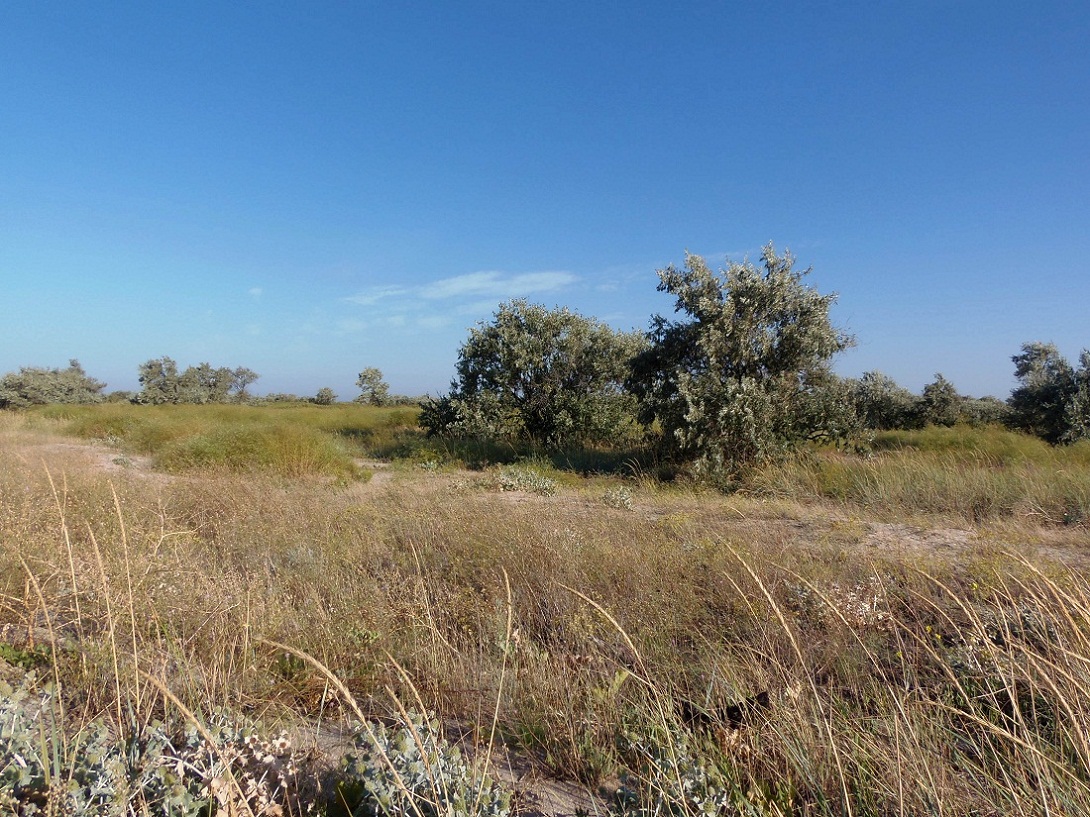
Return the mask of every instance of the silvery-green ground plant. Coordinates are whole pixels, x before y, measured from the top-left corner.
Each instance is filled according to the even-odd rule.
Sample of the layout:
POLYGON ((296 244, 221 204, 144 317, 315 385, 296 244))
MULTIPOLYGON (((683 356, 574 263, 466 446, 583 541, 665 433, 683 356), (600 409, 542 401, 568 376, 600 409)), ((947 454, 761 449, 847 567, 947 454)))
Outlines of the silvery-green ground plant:
POLYGON ((159 721, 118 730, 96 718, 73 729, 63 716, 60 700, 50 684, 39 688, 32 672, 14 686, 0 681, 0 810, 21 817, 62 814, 77 817, 111 817, 136 814, 169 817, 198 817, 224 810, 229 814, 251 813, 256 817, 276 817, 286 812, 298 815, 314 813, 318 802, 311 796, 307 805, 301 802, 298 783, 302 769, 286 736, 267 739, 239 717, 221 713, 213 715, 201 729, 194 724, 178 727, 159 721))
POLYGON ((511 809, 510 795, 488 777, 473 770, 456 747, 450 746, 441 736, 438 721, 411 712, 397 728, 389 728, 382 723, 360 730, 355 750, 346 757, 338 797, 341 805, 351 817, 401 817, 507 817, 511 809))

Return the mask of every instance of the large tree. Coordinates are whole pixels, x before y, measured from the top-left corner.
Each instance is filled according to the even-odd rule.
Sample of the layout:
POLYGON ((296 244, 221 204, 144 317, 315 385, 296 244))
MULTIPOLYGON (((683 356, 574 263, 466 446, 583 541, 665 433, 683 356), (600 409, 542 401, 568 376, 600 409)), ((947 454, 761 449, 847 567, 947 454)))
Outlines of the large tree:
POLYGON ((829 311, 837 296, 821 294, 803 282, 811 270, 797 271, 792 254, 777 255, 771 243, 763 250, 761 268, 746 260, 714 273, 700 256, 687 254, 684 268, 670 266, 659 271, 659 290, 677 297, 675 311, 686 314, 688 319, 674 322, 657 315, 648 334, 649 347, 636 361, 629 385, 640 399, 642 421, 661 430, 663 451, 676 461, 690 464, 696 473, 728 477, 752 463, 772 456, 795 441, 834 431, 821 427, 828 412, 814 410, 814 404, 827 404, 823 390, 829 382, 828 364, 833 355, 852 346, 854 340, 832 325, 829 311))
POLYGON ((605 324, 566 309, 550 309, 518 299, 500 305, 492 321, 473 328, 459 352, 456 375, 448 395, 425 404, 420 420, 430 434, 447 433, 534 441, 551 447, 609 439, 633 417, 631 401, 622 388, 631 359, 643 346, 640 334, 619 332, 605 324))

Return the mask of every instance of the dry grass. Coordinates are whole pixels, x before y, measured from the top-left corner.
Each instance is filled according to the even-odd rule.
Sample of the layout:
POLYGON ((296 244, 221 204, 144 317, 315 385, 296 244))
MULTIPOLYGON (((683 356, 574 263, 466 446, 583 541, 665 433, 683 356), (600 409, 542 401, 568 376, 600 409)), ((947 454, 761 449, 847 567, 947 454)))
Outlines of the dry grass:
MULTIPOLYGON (((155 715, 171 705, 160 687, 194 713, 221 706, 294 725, 338 721, 355 705, 366 717, 396 714, 400 702, 435 712, 487 746, 502 743, 549 772, 596 787, 623 778, 628 809, 697 814, 708 803, 750 814, 1090 814, 1090 584, 1084 575, 1086 529, 1076 524, 1039 527, 1051 517, 1013 511, 985 528, 943 501, 929 507, 843 495, 772 490, 735 497, 629 482, 633 508, 609 507, 600 497, 609 480, 564 480, 557 496, 499 492, 487 475, 405 467, 379 485, 270 471, 192 470, 169 479, 129 467, 107 472, 70 449, 51 448, 45 421, 0 418, 0 626, 9 648, 37 657, 62 680, 69 712, 155 715), (890 524, 910 511, 915 526, 890 524)), ((897 461, 860 462, 876 481, 896 482, 897 461)), ((933 486, 934 495, 956 489, 952 481, 933 486)))

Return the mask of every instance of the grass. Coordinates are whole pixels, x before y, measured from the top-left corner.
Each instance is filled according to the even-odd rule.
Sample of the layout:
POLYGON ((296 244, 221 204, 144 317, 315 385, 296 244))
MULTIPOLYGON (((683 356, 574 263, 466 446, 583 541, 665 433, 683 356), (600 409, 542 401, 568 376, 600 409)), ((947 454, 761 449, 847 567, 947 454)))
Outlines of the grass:
POLYGON ((111 404, 94 406, 50 406, 34 414, 41 422, 55 424, 65 433, 118 446, 124 453, 151 456, 158 468, 171 473, 217 468, 232 471, 263 471, 289 477, 322 476, 349 478, 358 473, 354 460, 367 455, 373 450, 391 446, 398 436, 415 427, 416 409, 402 407, 378 408, 347 404, 328 406, 291 405, 263 407, 236 405, 184 405, 140 406, 111 404))
POLYGON ((891 518, 925 515, 974 524, 1009 518, 1035 519, 1048 524, 1077 525, 1090 519, 1090 444, 1085 442, 1067 447, 1054 447, 1034 438, 997 428, 980 429, 932 427, 921 431, 885 432, 877 436, 871 456, 860 456, 827 451, 800 455, 787 463, 767 468, 753 478, 751 489, 768 495, 833 500, 862 511, 891 518))
POLYGON ((554 495, 502 491, 498 479, 443 467, 394 469, 382 485, 362 485, 319 469, 294 473, 247 458, 287 442, 246 437, 294 428, 360 458, 404 440, 415 458, 424 442, 401 429, 406 417, 353 406, 255 409, 198 407, 179 412, 127 407, 4 418, 0 430, 0 632, 11 656, 35 662, 39 676, 58 680, 72 729, 101 712, 150 722, 168 715, 208 722, 208 712, 225 710, 308 735, 351 717, 394 719, 425 710, 468 735, 467 757, 485 757, 490 746, 519 754, 543 771, 611 792, 600 807, 637 814, 877 815, 1090 813, 1090 581, 1085 570, 1086 524, 1060 518, 1047 497, 1079 496, 1089 470, 1078 449, 1053 450, 989 430, 957 447, 954 430, 878 438, 872 457, 818 451, 759 475, 748 491, 733 496, 605 476, 584 477, 534 459, 519 466, 553 480, 554 495), (242 468, 192 455, 165 478, 134 469, 104 472, 60 451, 44 464, 38 452, 61 430, 103 440, 156 460, 196 439, 239 452, 242 468), (874 534, 906 521, 923 528, 965 527, 968 536, 936 549, 906 540, 883 546, 874 534), (631 501, 612 506, 602 501, 603 491, 623 488, 631 501), (975 496, 1000 497, 982 514, 969 500, 975 496))

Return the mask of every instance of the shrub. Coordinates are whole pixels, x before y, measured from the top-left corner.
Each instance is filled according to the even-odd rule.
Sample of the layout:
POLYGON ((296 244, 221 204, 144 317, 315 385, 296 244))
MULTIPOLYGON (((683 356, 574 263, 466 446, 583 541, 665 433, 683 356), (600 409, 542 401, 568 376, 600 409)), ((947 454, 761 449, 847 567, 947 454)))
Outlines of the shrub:
POLYGON ((677 297, 675 311, 688 313, 690 320, 672 323, 657 315, 648 336, 650 347, 637 358, 629 384, 641 400, 641 421, 662 428, 662 445, 667 456, 690 465, 696 474, 731 477, 752 464, 773 457, 793 443, 828 430, 809 426, 811 417, 821 422, 822 412, 807 412, 807 406, 830 358, 854 343, 831 324, 828 312, 836 296, 823 296, 802 281, 809 271, 795 271, 793 258, 788 252, 781 258, 770 244, 763 252, 763 272, 748 261, 731 264, 717 276, 699 256, 687 255, 684 270, 672 266, 659 271, 659 289, 677 297))
POLYGON ((86 404, 102 402, 103 397, 101 393, 106 384, 88 376, 77 360, 72 359, 66 369, 51 369, 31 367, 23 367, 17 372, 7 374, 0 381, 0 408, 24 408, 34 405, 65 404, 86 404))
POLYGON ((630 359, 642 347, 639 335, 617 332, 605 324, 562 308, 553 310, 519 300, 501 304, 491 323, 477 325, 460 349, 456 376, 448 395, 424 404, 420 423, 430 433, 537 442, 551 448, 610 440, 633 418, 633 401, 622 390, 630 359))
POLYGON ((1034 434, 1051 443, 1068 443, 1090 438, 1090 351, 1084 350, 1080 357, 1080 365, 1077 370, 1061 355, 1055 345, 1035 342, 1023 344, 1021 353, 1012 358, 1020 385, 1012 393, 1008 401, 1011 411, 1010 422, 1013 427, 1034 434))

